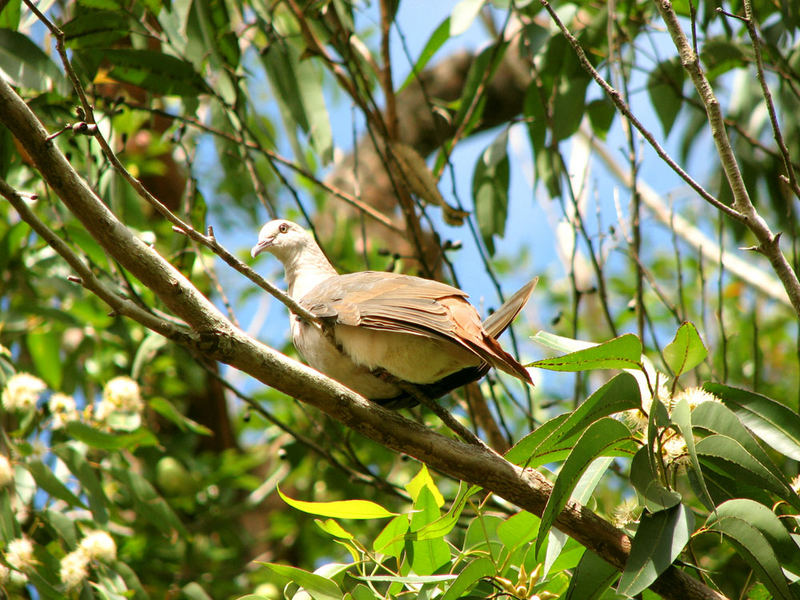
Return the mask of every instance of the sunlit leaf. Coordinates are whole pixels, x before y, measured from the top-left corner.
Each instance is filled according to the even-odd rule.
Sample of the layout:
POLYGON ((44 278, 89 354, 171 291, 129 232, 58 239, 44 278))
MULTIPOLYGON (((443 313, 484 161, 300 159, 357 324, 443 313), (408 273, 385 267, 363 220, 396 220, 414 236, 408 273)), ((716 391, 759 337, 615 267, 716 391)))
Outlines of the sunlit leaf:
POLYGON ((365 500, 353 500, 322 502, 313 502, 297 500, 288 497, 278 488, 279 495, 287 504, 300 511, 325 517, 352 519, 369 519, 393 517, 397 514, 390 512, 381 506, 373 502, 365 500))
MULTIPOLYGON (((527 365, 557 371, 579 371, 603 369, 627 369, 638 368, 641 363, 642 346, 638 337, 632 334, 625 334, 621 336, 600 344, 596 344, 560 357, 539 360, 527 365)), ((533 339, 541 342, 546 337, 537 335, 533 339)), ((547 336, 551 340, 556 336, 547 336)))
POLYGON ((297 568, 286 565, 264 562, 260 563, 278 575, 298 584, 315 600, 341 600, 343 597, 343 593, 335 582, 328 578, 297 568))
POLYGON ((674 338, 663 350, 664 359, 676 377, 690 370, 702 362, 708 353, 694 325, 688 322, 682 324, 677 331, 674 338))

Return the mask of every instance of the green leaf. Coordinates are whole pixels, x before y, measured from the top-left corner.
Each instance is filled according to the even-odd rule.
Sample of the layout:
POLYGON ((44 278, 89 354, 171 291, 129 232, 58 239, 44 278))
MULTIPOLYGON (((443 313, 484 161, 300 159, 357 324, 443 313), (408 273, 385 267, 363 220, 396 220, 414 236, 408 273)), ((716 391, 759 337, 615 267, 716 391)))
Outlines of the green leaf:
POLYGON ((389 522, 375 539, 373 543, 373 551, 392 556, 399 558, 403 550, 405 536, 409 528, 408 518, 404 515, 398 515, 389 522))
MULTIPOLYGON (((421 575, 432 575, 441 567, 451 560, 449 546, 442 537, 428 538, 421 540, 416 540, 413 536, 407 536, 406 551, 409 562, 414 573, 421 575)), ((411 517, 410 529, 411 533, 421 531, 428 525, 437 521, 440 515, 439 507, 433 494, 428 487, 422 487, 419 495, 414 504, 414 511, 411 517)))
POLYGON ((485 3, 485 0, 460 0, 453 10, 450 17, 450 22, 449 33, 451 37, 455 37, 465 32, 471 25, 485 3))
POLYGON ((422 489, 427 487, 434 497, 437 505, 440 509, 444 505, 445 501, 432 478, 425 464, 422 464, 419 472, 405 487, 406 491, 410 494, 413 501, 416 502, 422 489))
POLYGON ((483 578, 496 574, 497 570, 491 560, 485 557, 480 557, 473 560, 463 569, 441 597, 441 600, 458 600, 464 597, 467 592, 478 582, 483 578))
POLYGON ((590 551, 585 551, 573 572, 569 586, 563 600, 596 600, 602 596, 619 575, 617 569, 594 553, 590 551))
POLYGON ((534 539, 538 532, 541 520, 535 515, 527 511, 523 510, 503 521, 498 527, 497 531, 499 538, 510 552, 534 539))
POLYGON ((323 521, 319 519, 315 519, 314 522, 320 529, 334 537, 345 539, 354 539, 354 535, 346 530, 336 521, 329 519, 323 521))
POLYGON ((375 582, 398 583, 403 584, 416 585, 430 583, 440 583, 456 579, 456 575, 444 574, 446 575, 407 575, 403 576, 385 575, 359 576, 356 578, 363 581, 375 582))
POLYGON ((105 525, 108 521, 108 514, 107 507, 109 502, 98 478, 86 458, 71 444, 55 446, 52 451, 64 462, 71 472, 78 480, 83 488, 83 492, 88 498, 90 509, 96 522, 105 525))
POLYGON ((31 331, 26 337, 26 344, 36 368, 37 374, 53 389, 60 390, 63 374, 63 362, 60 356, 61 335, 51 328, 46 330, 31 331))
POLYGON ((164 398, 157 397, 148 401, 149 407, 160 414, 167 419, 175 424, 183 431, 189 431, 201 435, 212 436, 213 432, 208 428, 185 416, 170 402, 164 398))
POLYGON ((562 77, 559 82, 555 100, 553 104, 553 136, 556 141, 564 140, 576 132, 583 118, 584 114, 586 91, 591 80, 589 75, 582 71, 568 76, 562 77))
POLYGON ((522 464, 534 457, 554 450, 561 441, 584 429, 591 423, 615 413, 639 407, 641 402, 638 385, 634 377, 627 373, 622 373, 611 379, 593 394, 574 411, 564 416, 556 423, 552 420, 527 436, 506 453, 506 459, 517 464, 522 464))
POLYGON ((630 470, 630 480, 637 491, 645 500, 645 507, 651 512, 656 512, 660 510, 670 508, 678 504, 682 498, 681 494, 665 487, 658 478, 649 459, 647 448, 641 448, 632 459, 630 470))
POLYGON ((64 540, 68 547, 72 548, 76 547, 78 538, 75 523, 73 519, 61 512, 49 509, 47 509, 39 513, 46 523, 50 525, 60 538, 64 540))
POLYGON ((612 418, 604 417, 590 425, 583 433, 559 472, 541 518, 541 524, 535 546, 537 553, 543 541, 552 524, 569 499, 572 492, 584 472, 594 460, 623 441, 629 440, 630 432, 624 424, 612 418))
MULTIPOLYGON (((447 513, 413 533, 413 539, 420 540, 435 538, 440 538, 448 534, 457 524, 460 516, 469 498, 481 489, 476 486, 469 486, 461 481, 457 496, 447 513)), ((437 494, 439 493, 438 489, 434 488, 437 494)), ((433 492, 428 486, 427 489, 433 492)))
POLYGON ((62 483, 50 469, 39 460, 32 460, 25 465, 27 469, 33 477, 37 485, 48 494, 73 506, 78 506, 86 508, 85 504, 68 488, 62 483))
POLYGON ((591 101, 586 108, 593 133, 599 138, 604 141, 616 115, 616 109, 613 103, 605 97, 591 101))
POLYGON ((423 71, 430 60, 446 41, 450 39, 450 17, 447 17, 435 30, 426 43, 415 64, 411 71, 397 91, 397 94, 404 89, 423 71))
POLYGON ((44 51, 26 36, 18 32, 7 29, 0 29, 0 69, 11 81, 14 85, 42 92, 53 89, 63 95, 68 94, 71 87, 65 75, 44 51))
POLYGON ((61 26, 65 37, 65 43, 68 48, 109 48, 117 41, 125 37, 130 36, 132 31, 143 32, 143 27, 125 13, 117 10, 94 10, 81 13, 61 26))
POLYGON ((691 416, 693 426, 727 436, 735 440, 754 458, 777 478, 782 479, 784 474, 775 464, 770 457, 761 447, 751 433, 741 422, 735 413, 723 404, 716 402, 704 402, 694 409, 691 416))
POLYGON ((729 539, 746 562, 754 571, 777 600, 796 600, 796 596, 790 590, 782 570, 783 565, 794 567, 794 572, 798 572, 797 564, 800 559, 798 548, 779 519, 773 512, 763 505, 748 499, 734 499, 720 505, 709 517, 704 526, 708 530, 721 533, 729 539))
POLYGON ((691 409, 685 399, 681 399, 673 408, 670 417, 672 421, 677 427, 683 437, 686 444, 692 468, 690 475, 694 474, 695 487, 700 490, 698 494, 700 499, 710 510, 714 505, 703 476, 702 470, 700 466, 691 420, 691 409))
POLYGON ((397 514, 390 512, 381 506, 373 502, 365 500, 354 500, 319 502, 313 502, 297 500, 290 498, 277 488, 279 495, 287 504, 300 511, 320 516, 349 519, 369 519, 393 517, 397 514))
POLYGON ((185 537, 189 535, 180 520, 168 504, 158 493, 150 482, 141 475, 129 469, 114 468, 112 472, 115 478, 129 489, 133 498, 137 514, 145 518, 165 535, 170 536, 176 531, 185 537))
MULTIPOLYGON (((642 344, 634 334, 625 334, 611 340, 559 357, 540 360, 527 365, 557 371, 566 371, 570 372, 603 369, 636 369, 641 367, 642 344)), ((533 341, 541 341, 538 335, 533 341)))
POLYGON ((502 237, 504 234, 508 211, 508 195, 510 176, 510 165, 507 153, 508 130, 504 130, 484 151, 476 164, 473 175, 472 186, 476 219, 484 242, 490 254, 494 255, 494 235, 502 237))
POLYGON ((691 536, 694 521, 691 509, 680 504, 652 514, 648 513, 643 514, 632 542, 630 556, 620 579, 617 591, 628 596, 635 596, 650 586, 673 562, 680 554, 691 536))
MULTIPOLYGON (((194 97, 209 91, 204 81, 189 62, 158 51, 126 48, 128 49, 102 49, 102 56, 112 67, 108 74, 109 78, 122 82, 134 84, 154 93, 172 95, 194 97)), ((89 55, 96 51, 82 49, 74 51, 76 55, 92 63, 98 57, 89 55)))
POLYGON ((775 450, 795 460, 800 460, 800 416, 782 404, 768 397, 746 390, 715 383, 708 383, 702 388, 719 397, 728 408, 732 410, 744 425, 775 450))
POLYGON ((737 441, 730 437, 718 434, 713 434, 697 442, 696 447, 698 455, 702 457, 703 461, 706 466, 722 473, 735 480, 739 480, 773 492, 780 497, 788 499, 794 495, 792 503, 796 505, 798 500, 786 483, 774 475, 737 441))
POLYGON ((705 359, 708 353, 694 325, 686 321, 679 327, 673 340, 665 347, 663 352, 664 358, 670 368, 677 377, 695 367, 705 359))
POLYGON ((101 431, 87 424, 78 421, 74 421, 67 424, 66 431, 72 438, 81 441, 94 448, 111 451, 126 449, 130 450, 140 446, 158 446, 158 441, 152 432, 144 428, 139 429, 133 432, 124 434, 114 434, 101 431))
POLYGON ((17 30, 20 22, 21 12, 21 0, 10 0, 0 11, 0 28, 13 30, 17 30))
POLYGON ((677 57, 660 63, 650 72, 647 84, 647 90, 652 105, 661 123, 664 134, 668 136, 683 105, 684 101, 682 91, 686 72, 677 57))

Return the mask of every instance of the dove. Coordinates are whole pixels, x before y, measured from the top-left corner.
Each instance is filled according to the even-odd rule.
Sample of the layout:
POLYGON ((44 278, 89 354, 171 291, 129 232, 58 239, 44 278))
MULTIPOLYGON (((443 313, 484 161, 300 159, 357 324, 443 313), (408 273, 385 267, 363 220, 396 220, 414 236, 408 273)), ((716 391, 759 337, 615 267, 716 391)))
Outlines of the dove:
POLYGON ((416 405, 403 384, 412 384, 428 397, 435 398, 485 375, 492 366, 532 385, 528 370, 503 349, 496 339, 526 304, 536 283, 536 278, 524 286, 483 323, 464 291, 437 281, 398 273, 370 271, 339 274, 324 254, 312 235, 298 224, 282 219, 267 222, 260 230, 257 243, 250 251, 253 258, 268 251, 283 264, 289 296, 325 324, 322 328, 295 315, 291 319, 291 334, 296 350, 308 364, 368 399, 392 408, 416 405))

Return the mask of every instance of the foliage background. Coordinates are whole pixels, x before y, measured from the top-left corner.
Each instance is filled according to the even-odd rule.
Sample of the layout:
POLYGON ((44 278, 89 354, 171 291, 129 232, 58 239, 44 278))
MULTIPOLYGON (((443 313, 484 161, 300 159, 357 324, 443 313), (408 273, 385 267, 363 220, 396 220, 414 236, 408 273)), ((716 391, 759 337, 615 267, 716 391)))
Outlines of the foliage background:
MULTIPOLYGON (((123 167, 169 210, 202 233, 210 224, 220 242, 244 260, 261 221, 278 214, 314 227, 327 253, 341 270, 394 269, 443 278, 465 288, 484 314, 535 274, 541 279, 533 301, 505 342, 527 363, 550 354, 529 338, 537 331, 600 342, 630 331, 638 335, 654 368, 671 377, 675 365, 662 353, 683 321, 693 321, 709 353, 695 369, 667 383, 673 392, 712 381, 765 394, 787 409, 759 434, 773 488, 754 478, 761 495, 730 483, 753 473, 744 459, 721 465, 706 456, 702 476, 721 475, 714 502, 747 497, 775 511, 787 533, 797 534, 790 479, 797 475, 798 343, 791 276, 780 281, 761 254, 740 249, 763 243, 737 219, 725 218, 663 162, 585 71, 540 2, 379 3, 222 1, 118 2, 113 0, 33 3, 11 0, 0 5, 0 68, 50 133, 80 122, 95 125, 123 167), (87 116, 58 56, 55 35, 42 19, 59 26, 73 70, 95 113, 87 116), (411 181, 423 171, 414 157, 425 157, 441 194, 411 181), (456 224, 460 209, 470 212, 465 224, 456 224)), ((421 512, 398 520, 416 532, 454 505, 459 483, 435 474, 430 482, 418 463, 365 439, 323 414, 109 310, 105 303, 69 279, 72 269, 3 201, 0 240, 2 373, 31 372, 48 384, 36 411, 3 410, 4 452, 11 460, 15 479, 2 508, 4 544, 24 533, 36 542, 36 566, 27 569, 28 586, 6 579, 7 595, 116 597, 131 589, 138 597, 236 597, 255 591, 263 595, 294 594, 301 574, 260 565, 281 562, 307 571, 357 558, 365 576, 377 562, 399 575, 454 576, 474 561, 476 598, 494 591, 530 595, 501 582, 524 580, 547 555, 533 544, 539 521, 504 501, 473 496, 450 530, 423 546, 392 550, 374 543, 386 520, 343 521, 350 534, 337 536, 303 512, 289 509, 276 492, 310 501, 370 499, 394 513, 421 512), (87 582, 66 591, 58 564, 93 529, 110 530, 118 544, 116 561, 91 564, 87 582), (120 374, 138 381, 145 408, 107 423, 91 416, 108 382, 120 374), (72 395, 83 412, 77 424, 57 429, 47 400, 54 391, 72 395), (408 490, 415 475, 426 483, 408 490), (481 572, 487 552, 492 572, 481 572)), ((796 266, 798 50, 797 9, 792 3, 677 3, 673 5, 721 102, 737 164, 756 210, 781 238, 781 249, 796 266), (757 73, 770 88, 784 148, 776 141, 757 73), (751 10, 759 41, 754 48, 741 15, 751 10)), ((702 100, 694 91, 654 2, 558 3, 552 6, 603 77, 615 87, 653 137, 721 203, 733 205, 731 187, 717 157, 702 100)), ((53 141, 128 229, 159 251, 244 329, 292 356, 284 309, 189 236, 178 234, 159 208, 146 201, 81 125, 64 130, 53 141)), ((567 375, 537 369, 533 392, 497 375, 442 402, 501 452, 555 415, 575 409, 614 375, 606 370, 567 375)), ((99 245, 42 179, 23 143, 2 127, 0 171, 12 188, 38 197, 27 204, 119 294, 160 315, 169 309, 99 245)), ((729 531, 732 544, 698 532, 681 558, 708 571, 685 570, 731 597, 798 594, 769 558, 747 554, 729 531)), ((583 500, 634 534, 641 508, 619 512, 638 498, 629 453, 616 461, 583 500)), ((594 590, 614 598, 596 564, 577 577, 581 548, 572 540, 537 587, 566 595, 568 581, 592 580, 594 590)), ((400 594, 403 586, 447 591, 452 579, 359 583, 331 566, 323 576, 357 598, 400 594)), ((697 523, 674 525, 691 534, 712 513, 695 478, 677 468, 660 483, 678 490, 697 523)), ((417 408, 409 416, 444 432, 436 417, 417 408)), ((278 264, 264 260, 257 267, 271 281, 280 281, 278 264)), ((566 456, 545 455, 551 480, 566 456)), ((675 506, 649 506, 653 514, 674 516, 675 506)), ((766 539, 781 563, 779 543, 766 539)))

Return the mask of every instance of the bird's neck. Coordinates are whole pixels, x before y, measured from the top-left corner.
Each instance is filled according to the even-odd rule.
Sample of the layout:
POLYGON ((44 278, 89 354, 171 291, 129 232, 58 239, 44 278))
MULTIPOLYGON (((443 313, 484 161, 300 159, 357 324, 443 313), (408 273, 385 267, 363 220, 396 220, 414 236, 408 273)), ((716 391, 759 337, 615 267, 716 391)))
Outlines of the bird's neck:
POLYGON ((288 287, 288 293, 294 300, 299 300, 318 284, 337 273, 334 268, 319 248, 315 246, 306 249, 302 252, 284 262, 286 282, 288 287))

